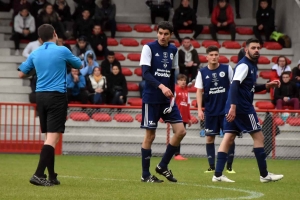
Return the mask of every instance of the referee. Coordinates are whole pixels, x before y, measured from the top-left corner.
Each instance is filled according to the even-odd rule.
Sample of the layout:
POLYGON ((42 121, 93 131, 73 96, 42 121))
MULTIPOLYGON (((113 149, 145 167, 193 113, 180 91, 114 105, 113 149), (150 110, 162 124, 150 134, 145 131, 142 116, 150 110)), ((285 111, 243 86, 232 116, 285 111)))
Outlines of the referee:
POLYGON ((37 109, 39 113, 40 124, 42 133, 45 133, 45 141, 40 154, 40 159, 36 171, 30 180, 30 183, 39 186, 48 186, 59 185, 60 183, 57 179, 57 175, 54 171, 55 153, 55 146, 59 140, 60 134, 64 133, 67 113, 66 75, 66 64, 70 64, 74 68, 81 69, 81 63, 80 59, 74 56, 69 49, 63 46, 57 46, 56 44, 58 37, 53 27, 48 24, 43 24, 38 29, 38 34, 44 44, 31 53, 25 62, 22 63, 19 67, 19 77, 21 78, 26 77, 34 68, 37 75, 36 95, 37 109), (44 173, 47 166, 49 176, 49 180, 44 173))

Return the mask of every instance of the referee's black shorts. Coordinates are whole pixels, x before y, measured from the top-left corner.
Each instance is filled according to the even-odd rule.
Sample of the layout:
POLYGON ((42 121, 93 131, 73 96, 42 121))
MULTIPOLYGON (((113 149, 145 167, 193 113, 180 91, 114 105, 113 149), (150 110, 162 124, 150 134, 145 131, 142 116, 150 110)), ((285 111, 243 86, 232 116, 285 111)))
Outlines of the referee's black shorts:
POLYGON ((43 133, 64 133, 65 129, 65 125, 67 114, 67 105, 68 107, 67 98, 67 94, 65 93, 53 92, 36 92, 36 96, 37 110, 39 114, 41 131, 43 133))

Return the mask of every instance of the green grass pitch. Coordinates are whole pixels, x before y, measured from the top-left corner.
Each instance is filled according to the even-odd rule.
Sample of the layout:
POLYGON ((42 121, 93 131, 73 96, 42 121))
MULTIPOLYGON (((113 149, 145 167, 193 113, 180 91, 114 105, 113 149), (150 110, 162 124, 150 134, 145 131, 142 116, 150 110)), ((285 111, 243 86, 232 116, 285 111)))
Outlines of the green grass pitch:
MULTIPOLYGON (((178 179, 178 183, 170 183, 163 176, 156 175, 166 181, 162 184, 146 183, 140 182, 141 170, 141 161, 139 157, 115 157, 93 156, 56 156, 56 168, 61 185, 52 187, 44 187, 34 186, 29 183, 29 179, 35 171, 39 156, 37 155, 26 155, 0 154, 0 200, 32 200, 36 199, 59 200, 99 200, 200 200, 250 199, 269 200, 293 200, 300 199, 299 184, 300 175, 299 177, 300 160, 268 160, 268 167, 271 172, 284 174, 284 179, 278 182, 264 183, 259 183, 259 175, 255 159, 235 159, 233 168, 238 173, 234 174, 225 174, 231 179, 235 180, 235 183, 215 183, 211 182, 212 174, 205 174, 204 172, 207 168, 207 160, 202 158, 190 158, 186 161, 178 161, 172 160, 169 167, 173 172, 174 176, 178 179)), ((151 172, 154 174, 155 165, 160 161, 160 158, 151 158, 151 172)))

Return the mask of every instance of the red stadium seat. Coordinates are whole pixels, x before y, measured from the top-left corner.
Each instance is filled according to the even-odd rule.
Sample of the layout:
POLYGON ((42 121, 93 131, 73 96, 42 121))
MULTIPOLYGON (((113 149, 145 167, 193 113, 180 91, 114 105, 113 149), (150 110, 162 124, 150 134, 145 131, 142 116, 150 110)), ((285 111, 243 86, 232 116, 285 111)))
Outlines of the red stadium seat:
POLYGON ((255 94, 266 94, 268 92, 265 90, 259 92, 255 92, 255 94))
POLYGON ((138 76, 142 76, 142 69, 140 66, 138 69, 137 67, 134 71, 134 75, 135 74, 138 76))
POLYGON ((117 31, 122 32, 131 32, 132 30, 132 28, 127 24, 117 24, 117 31))
POLYGON ((135 119, 136 120, 139 122, 143 121, 142 120, 142 114, 140 113, 138 114, 136 114, 135 119))
POLYGON ((181 44, 176 40, 172 40, 169 42, 177 47, 177 48, 180 47, 181 44))
POLYGON ((282 46, 277 42, 265 42, 263 45, 263 47, 267 48, 265 49, 274 50, 281 50, 282 48, 282 46))
POLYGON ((206 48, 210 46, 217 46, 219 49, 221 46, 217 41, 211 40, 205 40, 202 42, 202 46, 204 46, 206 48))
POLYGON ((193 107, 197 107, 197 100, 195 98, 191 103, 193 107))
POLYGON ((132 61, 140 61, 141 54, 139 53, 129 53, 127 56, 127 58, 131 60, 132 61))
POLYGON ((106 113, 95 113, 92 115, 92 119, 96 120, 94 121, 103 122, 108 122, 112 121, 112 119, 110 115, 106 113))
MULTIPOLYGON (((277 63, 278 57, 279 56, 275 56, 274 57, 273 56, 271 60, 273 63, 277 63)), ((291 60, 287 58, 286 57, 287 63, 287 64, 291 64, 291 60)))
POLYGON ((134 30, 136 30, 138 32, 152 32, 153 31, 149 25, 145 24, 138 24, 134 26, 134 30))
POLYGON ((70 118, 75 121, 89 121, 90 119, 90 118, 86 113, 82 112, 73 112, 70 114, 70 118))
POLYGON ((74 45, 78 42, 75 40, 65 40, 65 42, 64 40, 65 44, 72 45, 74 45))
POLYGON ((204 27, 201 33, 204 34, 210 34, 210 30, 208 26, 204 26, 204 27))
POLYGON ((221 55, 219 58, 219 63, 229 63, 229 59, 226 57, 221 55))
POLYGON ((122 113, 118 113, 120 114, 115 114, 113 118, 115 120, 118 122, 133 122, 133 118, 130 114, 122 113))
POLYGON ((273 122, 274 122, 275 125, 280 126, 284 125, 286 123, 283 121, 284 120, 279 117, 275 117, 273 122))
POLYGON ((139 46, 139 44, 135 39, 129 38, 123 38, 120 40, 120 44, 122 44, 124 46, 139 46))
POLYGON ((273 109, 276 107, 269 101, 257 101, 255 104, 256 107, 260 109, 273 109))
POLYGON ((121 53, 115 53, 115 58, 119 61, 124 61, 126 59, 124 55, 121 53))
POLYGON ((300 126, 300 118, 298 117, 288 117, 287 121, 286 121, 289 125, 294 126, 300 126))
POLYGON ((122 69, 122 74, 125 76, 132 76, 133 75, 132 71, 128 68, 124 67, 120 68, 122 69))
POLYGON ((128 102, 129 105, 134 106, 142 106, 142 99, 140 98, 129 98, 127 102, 128 102))
POLYGON ((118 46, 119 43, 118 42, 115 38, 107 38, 107 45, 110 46, 118 46))
POLYGON ((263 126, 263 122, 264 123, 262 119, 258 118, 258 120, 261 126, 262 124, 263 126))
POLYGON ((271 77, 271 72, 273 71, 270 70, 268 71, 261 71, 259 74, 259 76, 263 78, 264 79, 270 79, 271 77))
POLYGON ((200 48, 201 44, 200 46, 200 42, 199 44, 197 40, 191 40, 191 44, 192 44, 194 48, 200 48))
POLYGON ((186 29, 182 29, 178 30, 178 33, 187 33, 185 34, 193 33, 193 30, 189 29, 185 30, 186 29))
POLYGON ((264 56, 260 56, 258 60, 258 64, 270 64, 270 60, 266 57, 264 56))
POLYGON ((252 28, 244 27, 237 27, 236 30, 237 33, 241 35, 253 35, 253 29, 252 28))
POLYGON ((127 85, 128 91, 139 91, 139 87, 136 83, 128 82, 127 81, 127 85))
POLYGON ((142 39, 140 43, 142 45, 144 45, 151 42, 156 41, 153 39, 142 39))
POLYGON ((200 61, 200 63, 207 63, 208 62, 205 56, 198 54, 198 57, 200 61))
POLYGON ((240 49, 241 47, 241 46, 238 42, 234 41, 224 41, 222 44, 222 46, 228 49, 240 49))
POLYGON ((188 89, 188 93, 189 92, 195 93, 197 90, 197 88, 195 87, 189 87, 188 89))
POLYGON ((31 41, 26 39, 22 39, 21 38, 20 43, 25 44, 29 43, 31 41))
POLYGON ((230 61, 232 61, 234 63, 238 63, 238 56, 231 56, 230 61))
POLYGON ((198 120, 195 116, 191 115, 191 120, 192 124, 197 124, 198 122, 198 120))
POLYGON ((231 33, 228 31, 224 30, 220 30, 216 33, 224 35, 229 35, 231 33))

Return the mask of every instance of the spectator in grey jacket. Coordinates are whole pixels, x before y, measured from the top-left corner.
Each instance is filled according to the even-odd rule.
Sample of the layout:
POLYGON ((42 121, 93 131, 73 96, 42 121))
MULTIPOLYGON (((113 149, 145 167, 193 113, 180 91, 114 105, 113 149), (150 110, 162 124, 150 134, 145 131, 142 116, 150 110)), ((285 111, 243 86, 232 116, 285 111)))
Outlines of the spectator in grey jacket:
POLYGON ((19 55, 20 54, 19 50, 20 40, 22 39, 26 39, 32 41, 36 39, 35 32, 36 28, 35 24, 35 20, 34 17, 32 17, 27 8, 23 8, 19 13, 19 14, 15 16, 14 21, 14 32, 15 32, 12 38, 14 40, 15 46, 15 55, 19 55))
POLYGON ((116 14, 116 5, 111 2, 111 0, 102 0, 101 3, 101 7, 96 6, 94 19, 96 24, 101 24, 102 28, 105 29, 110 29, 111 33, 111 38, 113 38, 115 37, 116 29, 116 22, 115 18, 116 14))
POLYGON ((77 43, 72 49, 72 53, 76 56, 80 57, 82 61, 83 59, 84 61, 84 54, 89 50, 93 51, 91 46, 88 42, 86 37, 84 36, 82 36, 77 39, 77 43))

